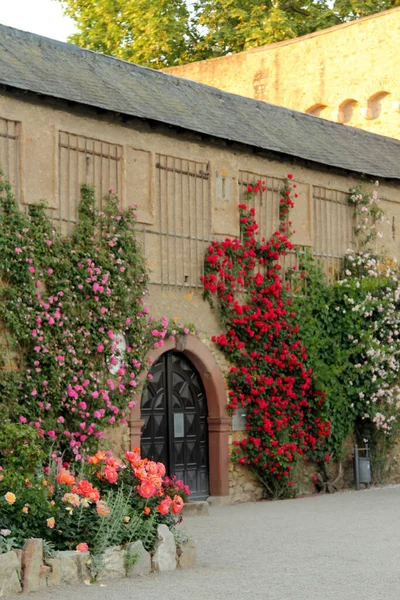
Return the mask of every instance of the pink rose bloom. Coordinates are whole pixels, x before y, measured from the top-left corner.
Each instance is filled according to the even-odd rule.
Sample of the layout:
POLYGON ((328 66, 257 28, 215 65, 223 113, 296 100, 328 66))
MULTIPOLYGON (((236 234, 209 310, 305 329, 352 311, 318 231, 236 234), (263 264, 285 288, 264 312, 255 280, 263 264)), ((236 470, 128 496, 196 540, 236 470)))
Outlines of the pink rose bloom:
POLYGON ((76 551, 81 552, 86 552, 90 549, 89 548, 87 543, 79 543, 76 547, 76 551))

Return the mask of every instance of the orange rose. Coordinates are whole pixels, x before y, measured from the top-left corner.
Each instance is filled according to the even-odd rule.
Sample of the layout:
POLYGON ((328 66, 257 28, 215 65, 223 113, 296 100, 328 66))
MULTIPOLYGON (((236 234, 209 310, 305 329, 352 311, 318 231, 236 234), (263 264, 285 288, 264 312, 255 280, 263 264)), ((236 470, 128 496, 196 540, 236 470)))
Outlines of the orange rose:
POLYGON ((104 470, 104 476, 106 480, 110 483, 116 483, 118 475, 116 469, 112 467, 107 465, 104 470))
POLYGON ((78 482, 77 485, 72 488, 72 493, 76 493, 82 497, 92 500, 96 502, 100 499, 100 495, 99 491, 90 484, 90 482, 84 479, 78 482))
POLYGON ((98 501, 96 504, 96 510, 99 516, 104 517, 108 517, 110 514, 110 509, 104 501, 98 501))
POLYGON ((172 501, 170 497, 166 497, 157 507, 157 511, 162 515, 167 515, 170 509, 172 502, 172 501))
POLYGON ((150 508, 146 506, 145 508, 144 506, 144 513, 145 515, 149 515, 151 511, 151 509, 150 508))
POLYGON ((11 505, 15 503, 16 499, 16 498, 15 494, 11 492, 7 492, 4 497, 8 504, 11 505))
POLYGON ((136 477, 142 481, 146 480, 148 476, 146 469, 142 466, 134 469, 134 474, 135 472, 136 477))
POLYGON ((46 522, 47 522, 47 526, 51 529, 53 529, 55 525, 55 518, 53 517, 49 518, 48 518, 46 522))
POLYGON ((138 492, 141 497, 145 498, 149 498, 155 495, 157 490, 156 491, 156 486, 152 483, 146 480, 142 482, 138 489, 138 492))
POLYGON ((162 485, 162 481, 159 475, 150 475, 148 478, 148 480, 156 486, 156 488, 160 489, 162 485))
POLYGON ((163 463, 159 462, 157 463, 158 473, 161 478, 163 478, 164 477, 166 473, 166 469, 163 463))
POLYGON ((180 512, 182 509, 184 504, 183 500, 179 495, 175 495, 172 504, 172 509, 171 507, 172 513, 176 514, 180 512))
POLYGON ((75 477, 67 470, 66 469, 62 469, 58 474, 56 479, 58 484, 64 484, 70 486, 74 485, 75 481, 75 477))

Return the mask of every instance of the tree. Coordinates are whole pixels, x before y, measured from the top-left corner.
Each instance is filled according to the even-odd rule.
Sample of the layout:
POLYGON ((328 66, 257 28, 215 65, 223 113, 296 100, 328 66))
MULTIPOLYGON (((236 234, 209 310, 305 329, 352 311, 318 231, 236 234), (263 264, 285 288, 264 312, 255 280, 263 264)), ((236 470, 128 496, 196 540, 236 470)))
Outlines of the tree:
POLYGON ((70 37, 70 41, 86 48, 146 66, 158 69, 192 61, 191 48, 194 43, 189 11, 184 0, 95 0, 60 0, 64 7, 65 13, 76 22, 79 32, 70 37))
POLYGON ((65 13, 75 21, 79 31, 69 40, 84 47, 153 68, 162 68, 225 55, 303 35, 400 5, 400 0, 316 0, 193 0, 102 0, 58 0, 64 7, 65 13))

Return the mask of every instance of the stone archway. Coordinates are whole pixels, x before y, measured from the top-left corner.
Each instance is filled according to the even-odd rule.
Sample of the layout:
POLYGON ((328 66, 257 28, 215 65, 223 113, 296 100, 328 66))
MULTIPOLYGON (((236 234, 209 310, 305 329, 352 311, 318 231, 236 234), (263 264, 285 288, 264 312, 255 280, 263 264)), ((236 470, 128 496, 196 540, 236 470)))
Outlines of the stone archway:
MULTIPOLYGON (((229 496, 229 438, 231 419, 227 412, 226 391, 224 378, 210 350, 194 335, 185 335, 166 341, 162 347, 155 349, 149 353, 155 362, 163 353, 174 351, 184 353, 196 368, 201 378, 206 393, 208 412, 209 461, 210 496, 229 496)), ((141 393, 138 393, 135 399, 136 404, 131 411, 130 420, 130 435, 131 447, 140 447, 141 433, 144 422, 141 418, 141 393)), ((147 375, 147 371, 141 374, 142 382, 147 375)))

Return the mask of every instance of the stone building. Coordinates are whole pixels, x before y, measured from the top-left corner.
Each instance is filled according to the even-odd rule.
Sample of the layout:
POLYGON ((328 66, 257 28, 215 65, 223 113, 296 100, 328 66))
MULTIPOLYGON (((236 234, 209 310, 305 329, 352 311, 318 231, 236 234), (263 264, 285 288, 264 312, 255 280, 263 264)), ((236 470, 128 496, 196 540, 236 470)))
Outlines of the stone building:
MULTIPOLYGON (((287 174, 292 172, 299 196, 293 216, 296 233, 293 240, 297 245, 310 247, 332 274, 353 242, 353 209, 348 203, 348 190, 360 182, 380 181, 380 196, 389 218, 386 240, 391 254, 399 253, 397 228, 400 221, 400 142, 255 100, 232 95, 216 89, 0 25, 0 161, 22 207, 46 198, 54 224, 67 234, 75 225, 81 183, 94 185, 98 204, 111 187, 118 193, 122 206, 137 204, 141 237, 150 270, 149 304, 153 314, 195 324, 196 333, 157 349, 152 391, 138 401, 130 417, 131 444, 152 455, 160 456, 195 489, 197 497, 229 497, 234 501, 258 498, 261 490, 246 471, 229 463, 229 445, 243 434, 240 420, 235 417, 233 429, 227 411, 223 360, 209 340, 220 330, 216 318, 202 298, 200 278, 205 250, 210 240, 239 235, 237 206, 248 183, 260 178, 266 182, 266 190, 254 200, 262 235, 272 234, 278 222, 280 191, 287 174), (172 380, 191 384, 178 397, 178 408, 172 401, 175 391, 172 380)), ((117 429, 113 439, 120 442, 124 433, 117 429)))
POLYGON ((398 50, 400 46, 400 7, 294 39, 257 48, 237 54, 166 69, 170 73, 219 88, 225 91, 242 95, 356 127, 379 134, 400 139, 400 62, 398 58, 398 50))

